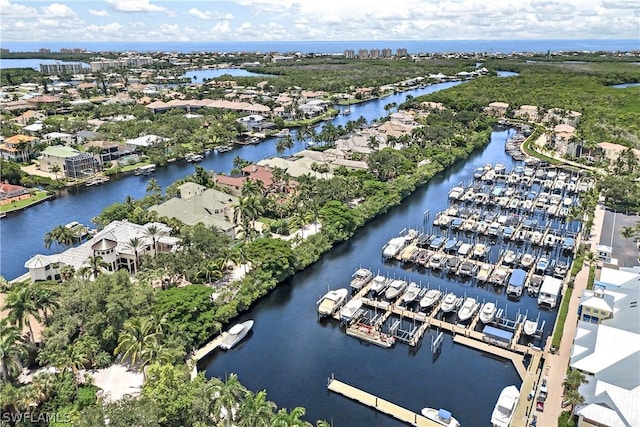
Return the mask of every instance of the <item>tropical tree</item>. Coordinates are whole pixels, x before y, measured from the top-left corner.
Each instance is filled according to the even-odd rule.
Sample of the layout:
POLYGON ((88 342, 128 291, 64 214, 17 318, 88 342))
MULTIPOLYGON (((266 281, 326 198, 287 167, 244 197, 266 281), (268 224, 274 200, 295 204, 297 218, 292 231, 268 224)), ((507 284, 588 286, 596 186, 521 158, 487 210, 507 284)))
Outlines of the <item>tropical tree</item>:
POLYGON ((564 399, 571 407, 571 412, 572 414, 576 406, 581 404, 585 401, 583 396, 580 394, 578 390, 574 389, 569 389, 566 393, 565 392, 564 399))
POLYGON ((134 269, 134 273, 137 273, 137 269, 139 264, 139 254, 140 250, 144 248, 144 243, 142 239, 138 237, 133 237, 128 240, 126 244, 134 253, 135 260, 134 269))
POLYGON ((72 246, 74 242, 75 236, 72 230, 62 225, 60 225, 45 234, 44 241, 45 246, 48 250, 52 243, 56 243, 62 246, 72 246))
POLYGON ((32 317, 39 321, 41 320, 38 306, 36 304, 35 295, 32 287, 26 284, 21 284, 10 291, 7 296, 3 309, 8 310, 9 314, 8 318, 15 323, 21 332, 26 324, 29 330, 29 340, 32 345, 35 345, 35 339, 30 319, 32 317))
POLYGON ((255 394, 248 392, 240 405, 238 414, 240 419, 238 423, 239 427, 270 427, 276 406, 274 403, 267 400, 267 394, 265 389, 255 394))
POLYGON ((162 189, 156 179, 152 177, 149 180, 146 187, 146 193, 151 196, 153 197, 154 201, 158 200, 162 193, 162 189))
POLYGON ((152 244, 154 252, 154 256, 157 255, 157 238, 160 232, 160 228, 156 225, 154 224, 150 224, 146 229, 144 233, 145 236, 150 238, 152 240, 152 244))
POLYGON ((141 369, 145 366, 153 361, 150 356, 158 354, 157 346, 161 337, 161 332, 152 317, 136 317, 125 322, 123 329, 118 339, 118 345, 114 350, 114 355, 121 355, 123 361, 128 362, 132 365, 141 369))
POLYGON ((72 279, 75 275, 76 272, 74 267, 70 265, 66 265, 62 267, 60 271, 60 275, 62 280, 65 281, 72 279))
POLYGON ((587 382, 586 378, 584 374, 578 370, 571 368, 567 374, 564 382, 564 386, 568 389, 572 389, 577 390, 580 386, 582 384, 587 382))
POLYGON ((86 264, 79 268, 77 272, 81 277, 90 278, 96 279, 104 270, 108 269, 109 265, 100 255, 95 255, 88 258, 86 264))
POLYGON ((58 178, 58 173, 61 172, 61 169, 59 165, 55 164, 53 164, 50 168, 50 172, 54 173, 56 181, 58 178))
POLYGON ((3 381, 10 381, 16 373, 20 371, 21 365, 21 360, 25 357, 27 353, 20 336, 20 330, 15 326, 11 322, 7 317, 0 320, 0 363, 2 366, 2 375, 3 381))
POLYGON ((311 426, 311 424, 301 419, 305 415, 306 411, 303 407, 295 407, 289 412, 287 412, 286 408, 280 409, 274 417, 271 426, 274 427, 304 427, 311 426))
POLYGON ((214 383, 211 390, 215 400, 213 404, 214 413, 214 417, 225 420, 227 427, 231 426, 236 410, 240 404, 245 398, 249 392, 241 385, 236 374, 232 374, 224 381, 219 381, 214 383))

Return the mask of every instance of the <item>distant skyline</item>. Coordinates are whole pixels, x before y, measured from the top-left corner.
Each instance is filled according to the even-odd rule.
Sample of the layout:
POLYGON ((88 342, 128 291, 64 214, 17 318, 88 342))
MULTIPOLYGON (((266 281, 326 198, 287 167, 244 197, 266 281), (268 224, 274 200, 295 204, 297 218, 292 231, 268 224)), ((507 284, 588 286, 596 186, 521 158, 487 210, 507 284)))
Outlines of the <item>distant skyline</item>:
POLYGON ((215 41, 396 40, 501 40, 524 39, 640 39, 640 2, 636 0, 390 0, 214 0, 207 1, 119 0, 93 1, 89 0, 29 1, 0 0, 0 42, 30 41, 159 42, 215 41))

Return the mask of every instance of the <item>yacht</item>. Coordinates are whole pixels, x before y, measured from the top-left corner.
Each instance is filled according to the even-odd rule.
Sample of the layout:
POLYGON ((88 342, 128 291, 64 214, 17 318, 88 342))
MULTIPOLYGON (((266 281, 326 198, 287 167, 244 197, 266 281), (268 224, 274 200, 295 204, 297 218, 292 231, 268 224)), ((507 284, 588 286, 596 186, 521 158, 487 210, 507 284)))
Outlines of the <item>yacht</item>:
POLYGON ((423 408, 420 413, 425 417, 443 426, 448 427, 459 427, 460 423, 453 417, 449 411, 442 409, 437 410, 432 408, 423 408))
POLYGON ((523 333, 526 335, 530 336, 535 334, 537 330, 538 326, 538 322, 537 321, 529 320, 525 320, 525 321, 523 325, 523 333))
POLYGON ((508 250, 505 254, 503 259, 503 263, 507 265, 510 265, 514 263, 517 257, 517 256, 516 252, 512 250, 508 250))
POLYGON ((378 275, 374 277, 372 281, 371 292, 375 295, 382 293, 387 287, 389 284, 391 280, 385 276, 379 275, 378 275))
POLYGON ((549 259, 545 256, 541 256, 538 261, 536 265, 536 271, 538 271, 543 273, 547 270, 549 263, 549 259))
POLYGON ((484 263, 480 268, 476 276, 478 281, 483 282, 484 282, 488 281, 492 270, 492 265, 487 263, 484 263))
POLYGON ((386 258, 390 258, 394 257, 405 247, 407 242, 405 238, 401 236, 402 237, 398 237, 390 239, 383 249, 383 256, 386 258))
POLYGON ((429 262, 429 267, 435 270, 436 269, 440 269, 442 266, 443 260, 444 258, 442 254, 436 253, 430 257, 429 262))
POLYGON ((448 274, 449 273, 456 273, 458 268, 460 265, 461 261, 458 257, 452 256, 445 260, 445 268, 448 274))
POLYGON ((515 385, 511 385, 504 388, 501 392, 492 413, 491 422, 493 427, 509 427, 513 417, 520 394, 519 390, 515 385))
POLYGON ((350 284, 351 288, 356 289, 354 290, 359 290, 371 281, 373 277, 371 271, 365 268, 360 268, 354 273, 350 284))
POLYGON ((411 282, 407 288, 402 296, 402 303, 406 305, 411 303, 416 300, 421 289, 415 282, 411 282))
POLYGON ((429 289, 424 296, 420 299, 419 304, 421 309, 426 309, 430 307, 436 303, 440 298, 442 294, 441 290, 435 289, 429 289))
POLYGON ((332 316, 342 305, 348 294, 348 290, 345 288, 341 288, 336 290, 332 290, 326 293, 318 302, 318 314, 321 316, 332 316))
POLYGON ((362 307, 363 303, 362 299, 358 298, 354 298, 347 302, 343 307, 340 312, 340 318, 342 322, 349 323, 360 309, 362 307))
POLYGON ((501 286, 505 284, 505 281, 508 275, 508 271, 503 268, 495 268, 489 279, 489 282, 496 286, 501 286))
POLYGON ((472 262, 468 261, 462 261, 460 265, 459 270, 459 274, 462 276, 474 276, 476 273, 477 269, 477 265, 472 262))
POLYGON ((448 313, 454 311, 459 303, 459 300, 457 296, 453 293, 448 293, 444 298, 443 300, 440 308, 443 313, 448 313))
POLYGON ((475 299, 471 297, 467 297, 458 311, 458 317, 459 321, 463 322, 469 319, 474 315, 477 310, 479 305, 475 299))
POLYGON ((489 323, 493 321, 495 317, 497 309, 495 303, 491 302, 487 302, 482 305, 482 307, 480 311, 479 318, 482 323, 489 323))
POLYGON ((396 279, 392 280, 385 292, 385 299, 390 300, 397 298, 404 290, 407 286, 407 282, 403 280, 396 279))
POLYGON ((254 323, 254 320, 249 320, 242 323, 236 324, 228 331, 226 336, 223 340, 219 347, 224 350, 228 350, 232 348, 246 336, 251 329, 254 323))
POLYGON ((522 258, 520 262, 522 267, 526 269, 530 268, 533 263, 535 259, 533 255, 529 253, 525 253, 522 258))

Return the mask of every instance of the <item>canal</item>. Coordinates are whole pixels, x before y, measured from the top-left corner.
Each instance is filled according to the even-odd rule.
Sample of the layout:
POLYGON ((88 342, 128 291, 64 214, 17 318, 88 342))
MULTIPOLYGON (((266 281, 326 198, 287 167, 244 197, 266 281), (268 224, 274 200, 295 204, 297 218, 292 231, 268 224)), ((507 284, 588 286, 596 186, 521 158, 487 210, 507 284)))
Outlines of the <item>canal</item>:
MULTIPOLYGON (((53 245, 48 251, 44 246, 43 239, 45 233, 57 226, 76 221, 86 224, 90 224, 91 219, 112 203, 121 202, 129 195, 135 198, 143 197, 150 177, 127 175, 110 181, 97 187, 80 187, 69 190, 54 201, 46 202, 21 212, 10 214, 0 221, 0 274, 9 280, 25 273, 24 263, 36 253, 47 254, 58 252, 60 248, 53 245)), ((270 138, 257 145, 238 146, 232 151, 219 154, 209 153, 199 165, 216 172, 227 173, 232 169, 233 159, 237 156, 255 162, 270 157, 278 155, 275 148, 277 138, 270 138)), ((349 120, 357 120, 361 115, 371 122, 387 114, 384 106, 390 103, 400 104, 408 95, 417 96, 445 89, 460 82, 448 82, 393 95, 351 107, 351 116, 338 116, 331 122, 336 126, 343 125, 349 120)), ((152 175, 164 189, 175 181, 194 172, 194 165, 186 162, 177 162, 159 169, 152 175)), ((303 145, 297 144, 282 155, 286 156, 303 149, 303 145)))
POLYGON ((352 239, 336 247, 315 264, 275 290, 238 320, 253 319, 255 323, 251 336, 231 351, 214 353, 201 367, 205 369, 207 377, 237 373, 241 382, 252 390, 267 389, 270 398, 282 407, 305 406, 308 420, 325 419, 337 426, 373 425, 380 426, 401 426, 400 422, 326 390, 327 378, 334 374, 336 378, 416 412, 423 407, 446 408, 464 425, 488 425, 495 401, 504 386, 522 383, 510 362, 499 360, 453 343, 451 336, 446 335, 441 355, 434 361, 430 349, 430 341, 435 332, 428 332, 417 349, 400 343, 390 350, 368 345, 346 335, 334 320, 318 320, 316 316, 316 301, 330 288, 348 287, 353 272, 360 266, 388 275, 401 277, 462 295, 473 296, 479 301, 496 301, 512 320, 519 312, 546 322, 544 338, 552 331, 556 311, 538 311, 536 299, 525 295, 518 302, 508 301, 503 292, 496 292, 492 286, 480 287, 473 281, 464 282, 441 275, 434 275, 395 263, 384 262, 380 256, 383 245, 405 227, 430 229, 429 221, 424 221, 423 213, 429 209, 431 222, 435 213, 448 205, 447 195, 450 188, 462 182, 469 183, 472 179, 474 167, 486 163, 503 163, 510 169, 514 164, 504 151, 505 140, 513 131, 493 131, 490 144, 463 162, 459 162, 435 178, 426 186, 417 190, 399 206, 363 227, 352 239))
MULTIPOLYGON (((475 166, 487 163, 503 163, 510 169, 515 165, 504 151, 504 142, 513 130, 495 130, 490 143, 463 162, 456 163, 386 214, 367 224, 349 241, 338 245, 312 266, 277 288, 238 320, 253 319, 255 324, 250 336, 229 352, 214 352, 201 366, 209 377, 237 373, 242 384, 254 391, 266 389, 270 400, 285 408, 307 407, 307 420, 325 419, 337 426, 399 426, 404 424, 327 390, 327 378, 333 374, 339 379, 416 412, 423 407, 446 408, 464 425, 488 425, 495 402, 503 386, 522 383, 510 362, 493 358, 453 343, 447 334, 440 356, 434 361, 429 346, 433 331, 426 333, 420 346, 413 348, 401 343, 390 349, 364 344, 346 335, 336 322, 328 320, 319 321, 316 316, 316 301, 330 288, 347 287, 354 271, 359 265, 384 274, 403 277, 416 282, 484 300, 497 301, 511 319, 519 312, 534 318, 539 314, 535 299, 524 295, 519 302, 509 301, 490 287, 477 287, 474 281, 463 282, 440 275, 432 275, 400 264, 383 262, 380 250, 388 240, 406 227, 430 229, 430 221, 424 221, 423 212, 429 209, 431 222, 436 212, 446 208, 448 190, 461 182, 470 183, 475 166)), ((86 224, 105 207, 130 195, 136 199, 144 195, 149 177, 127 176, 93 188, 78 188, 55 200, 4 218, 0 223, 2 274, 10 279, 24 273, 24 262, 35 253, 51 253, 43 247, 43 234, 57 225, 76 220, 86 224)), ((275 137, 255 146, 244 146, 228 153, 208 155, 200 165, 218 172, 230 172, 235 155, 253 161, 275 155, 275 137)), ((351 116, 338 116, 333 123, 339 125, 362 116, 369 120, 386 115, 384 106, 392 102, 401 103, 407 95, 417 96, 452 86, 457 83, 446 83, 400 94, 364 104, 351 106, 351 116)), ((159 169, 153 175, 163 188, 194 170, 193 164, 177 163, 159 169)), ((552 330, 556 312, 540 311, 540 321, 546 321, 545 333, 552 330)), ((297 145, 292 152, 302 149, 297 145)))

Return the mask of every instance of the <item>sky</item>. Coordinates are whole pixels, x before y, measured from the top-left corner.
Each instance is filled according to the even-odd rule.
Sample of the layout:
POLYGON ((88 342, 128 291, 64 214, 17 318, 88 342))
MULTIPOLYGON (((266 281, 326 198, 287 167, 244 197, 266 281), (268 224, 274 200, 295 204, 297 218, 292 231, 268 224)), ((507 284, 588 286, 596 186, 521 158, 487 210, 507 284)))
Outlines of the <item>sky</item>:
POLYGON ((0 0, 0 41, 100 41, 104 42, 195 41, 317 41, 362 40, 502 40, 525 39, 640 39, 640 0, 206 0, 197 1, 143 0, 75 0, 41 1, 0 0))

